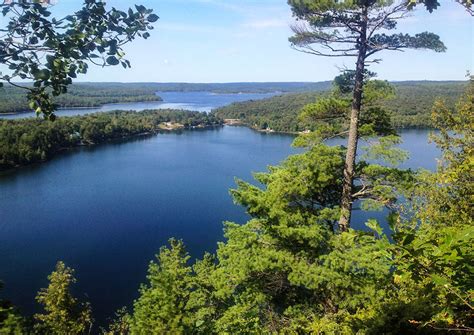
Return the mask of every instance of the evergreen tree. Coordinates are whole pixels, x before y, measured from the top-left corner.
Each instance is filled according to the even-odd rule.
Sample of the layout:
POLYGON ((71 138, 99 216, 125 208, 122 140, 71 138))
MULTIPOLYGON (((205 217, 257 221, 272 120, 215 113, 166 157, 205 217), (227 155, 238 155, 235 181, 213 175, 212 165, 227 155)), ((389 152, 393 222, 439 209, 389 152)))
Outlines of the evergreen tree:
POLYGON ((170 248, 162 247, 157 257, 158 262, 151 262, 148 271, 148 284, 141 287, 140 292, 140 297, 135 301, 131 326, 131 330, 132 334, 181 334, 188 333, 192 326, 187 307, 191 289, 191 276, 192 269, 187 264, 189 257, 184 248, 183 242, 171 239, 170 242, 170 248))
POLYGON ((423 49, 429 49, 439 52, 446 50, 444 45, 435 34, 426 32, 411 36, 403 33, 388 35, 383 31, 395 29, 399 20, 405 17, 408 11, 407 2, 403 1, 366 0, 358 1, 295 0, 288 0, 294 15, 299 20, 304 21, 306 25, 298 24, 293 27, 295 35, 289 39, 293 47, 297 50, 319 56, 332 57, 353 57, 357 59, 354 74, 354 82, 348 130, 348 141, 345 164, 341 200, 341 212, 339 222, 339 229, 344 232, 349 228, 353 201, 353 192, 361 108, 365 81, 364 76, 369 62, 377 62, 381 60, 370 58, 384 50, 423 49))
POLYGON ((102 329, 100 334, 107 335, 125 335, 130 334, 130 327, 132 319, 131 315, 128 312, 126 307, 123 307, 115 313, 115 317, 112 321, 107 329, 102 329))
POLYGON ((92 326, 91 308, 88 303, 82 303, 72 296, 71 291, 71 285, 75 283, 74 271, 62 262, 58 262, 54 271, 48 276, 49 284, 47 288, 41 290, 36 297, 37 301, 43 306, 44 312, 39 314, 35 314, 34 318, 37 322, 35 329, 37 333, 64 335, 88 334, 92 326))
MULTIPOLYGON (((0 335, 21 335, 26 333, 25 321, 11 303, 7 301, 0 300, 0 335)), ((2 282, 0 282, 0 291, 2 288, 2 282)))

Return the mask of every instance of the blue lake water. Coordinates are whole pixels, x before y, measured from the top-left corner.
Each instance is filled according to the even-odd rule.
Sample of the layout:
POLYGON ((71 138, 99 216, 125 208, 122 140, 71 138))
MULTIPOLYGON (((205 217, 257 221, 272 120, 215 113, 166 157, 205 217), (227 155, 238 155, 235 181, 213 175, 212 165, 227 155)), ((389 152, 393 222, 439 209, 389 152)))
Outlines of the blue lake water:
MULTIPOLYGON (((201 257, 204 251, 214 251, 217 242, 222 240, 222 222, 227 220, 242 223, 248 218, 243 209, 234 205, 228 191, 233 186, 235 177, 251 181, 251 173, 265 170, 268 165, 279 163, 288 155, 297 151, 290 146, 293 139, 290 135, 259 133, 246 128, 226 126, 212 129, 163 134, 86 148, 79 148, 58 156, 49 162, 0 174, 0 278, 5 285, 0 297, 10 299, 26 313, 34 313, 37 307, 34 300, 37 291, 47 284, 47 277, 59 259, 76 269, 78 281, 76 289, 78 297, 84 297, 92 303, 96 319, 101 324, 119 308, 130 304, 137 297, 139 284, 144 282, 148 263, 159 249, 171 237, 183 239, 192 257, 201 257)), ((439 152, 428 140, 428 130, 404 130, 402 134, 404 148, 413 154, 405 167, 434 169, 439 152)), ((370 214, 357 213, 354 219, 354 226, 360 229, 370 214)), ((331 144, 343 143, 344 139, 336 139, 331 144)))
MULTIPOLYGON (((89 108, 68 108, 60 109, 55 113, 59 116, 67 116, 82 115, 97 112, 104 112, 116 110, 132 110, 139 111, 149 109, 180 109, 204 112, 208 112, 215 108, 227 105, 233 102, 262 99, 276 95, 278 93, 251 93, 229 94, 219 94, 211 92, 156 92, 164 101, 134 102, 128 103, 106 104, 99 107, 89 108)), ((34 111, 14 114, 0 114, 0 118, 9 119, 15 119, 29 117, 35 117, 34 111)))

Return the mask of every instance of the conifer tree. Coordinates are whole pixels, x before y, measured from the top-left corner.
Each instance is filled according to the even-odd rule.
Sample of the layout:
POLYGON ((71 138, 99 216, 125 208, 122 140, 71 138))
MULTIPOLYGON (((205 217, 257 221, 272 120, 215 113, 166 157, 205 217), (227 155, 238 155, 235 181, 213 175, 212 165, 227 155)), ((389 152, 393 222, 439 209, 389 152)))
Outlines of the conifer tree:
POLYGON ((148 271, 148 284, 142 286, 140 290, 140 297, 135 301, 131 326, 131 332, 134 334, 179 334, 188 333, 190 328, 190 320, 187 310, 187 303, 189 299, 190 291, 192 282, 190 277, 192 269, 187 264, 189 257, 185 250, 182 242, 172 239, 170 241, 170 248, 162 247, 157 257, 157 262, 151 262, 148 271))
POLYGON ((356 57, 356 61, 349 125, 347 150, 346 154, 341 197, 341 213, 339 221, 339 229, 345 232, 349 228, 352 208, 355 167, 359 134, 359 126, 365 81, 364 77, 369 63, 381 61, 372 57, 385 50, 398 51, 405 49, 429 49, 442 53, 446 48, 437 35, 427 32, 420 33, 413 36, 401 33, 388 34, 384 32, 396 29, 399 20, 403 19, 409 11, 407 1, 379 0, 339 1, 327 0, 288 0, 294 15, 300 22, 293 26, 294 36, 289 39, 293 47, 297 50, 319 56, 332 57, 356 57))
POLYGON ((48 287, 41 290, 35 299, 43 306, 44 312, 35 315, 34 317, 37 322, 35 326, 35 330, 40 333, 56 335, 68 335, 85 334, 89 333, 93 322, 91 313, 91 309, 88 303, 78 301, 71 293, 71 285, 75 283, 74 270, 68 267, 62 262, 58 262, 54 271, 48 277, 49 283, 48 287))

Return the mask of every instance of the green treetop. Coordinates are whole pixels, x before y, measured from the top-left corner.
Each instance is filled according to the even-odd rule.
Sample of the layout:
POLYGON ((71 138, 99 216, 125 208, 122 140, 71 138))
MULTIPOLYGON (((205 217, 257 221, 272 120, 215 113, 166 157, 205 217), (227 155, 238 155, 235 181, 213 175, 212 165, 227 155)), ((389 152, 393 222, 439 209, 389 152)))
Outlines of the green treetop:
POLYGON ((93 323, 89 304, 80 302, 71 295, 71 285, 75 283, 74 270, 68 267, 62 262, 58 262, 54 271, 48 276, 49 284, 47 288, 41 290, 38 294, 36 300, 44 307, 44 312, 33 316, 37 322, 35 329, 38 333, 64 335, 69 334, 73 335, 89 333, 93 323))
POLYGON ((191 289, 190 274, 192 270, 187 264, 189 257, 185 251, 183 243, 175 240, 171 240, 169 249, 163 247, 157 257, 157 262, 151 262, 149 268, 147 278, 150 284, 141 286, 140 293, 140 298, 134 302, 134 311, 131 326, 131 330, 133 334, 176 334, 187 333, 189 329, 189 320, 185 313, 191 289))
POLYGON ((408 3, 404 1, 380 0, 344 1, 322 0, 287 0, 298 22, 292 27, 295 35, 290 38, 291 45, 297 50, 319 56, 332 57, 353 57, 357 58, 354 74, 354 82, 352 93, 351 109, 348 127, 348 140, 341 197, 341 213, 339 221, 339 230, 346 231, 350 225, 352 205, 354 200, 352 199, 361 113, 363 101, 366 69, 371 62, 377 62, 381 60, 372 57, 386 50, 397 51, 405 49, 430 49, 442 53, 446 48, 437 35, 428 32, 424 32, 413 35, 398 33, 388 34, 387 32, 396 29, 399 21, 405 17, 409 11, 408 3))

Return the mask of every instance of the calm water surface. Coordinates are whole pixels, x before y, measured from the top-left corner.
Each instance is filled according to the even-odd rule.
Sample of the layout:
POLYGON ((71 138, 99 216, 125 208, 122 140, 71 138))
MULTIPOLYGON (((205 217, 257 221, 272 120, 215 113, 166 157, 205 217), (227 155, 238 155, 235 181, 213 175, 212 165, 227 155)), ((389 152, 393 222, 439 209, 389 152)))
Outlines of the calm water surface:
MULTIPOLYGON (((188 131, 178 134, 163 134, 89 148, 80 148, 59 156, 46 163, 0 174, 0 278, 5 284, 1 297, 10 299, 26 313, 34 313, 37 307, 34 302, 35 293, 47 284, 47 277, 59 259, 76 269, 78 281, 76 286, 77 296, 86 296, 92 304, 99 325, 117 309, 132 302, 137 296, 139 284, 145 280, 147 265, 159 249, 171 236, 183 239, 192 257, 202 257, 203 251, 215 251, 216 243, 222 239, 222 222, 226 220, 242 223, 248 219, 243 209, 233 204, 227 190, 234 186, 234 177, 251 181, 251 172, 262 171, 270 164, 276 164, 295 151, 290 146, 293 136, 259 133, 243 127, 221 127, 210 130, 188 131)), ((428 130, 411 130, 402 132, 404 143, 402 147, 413 153, 405 167, 434 169, 439 151, 427 141, 428 130)), ((368 214, 356 214, 354 227, 361 228, 368 214)), ((333 144, 343 143, 343 140, 334 140, 333 144)))
POLYGON ((109 315, 116 309, 132 301, 136 296, 139 283, 144 281, 147 265, 159 248, 171 237, 183 238, 193 256, 200 257, 205 250, 214 250, 217 240, 222 240, 222 221, 227 220, 245 222, 246 216, 242 209, 233 205, 227 190, 234 185, 234 176, 250 180, 252 171, 261 171, 269 164, 276 164, 293 151, 290 147, 292 137, 280 135, 263 135, 244 128, 226 127, 203 131, 190 131, 179 134, 164 134, 121 143, 109 144, 92 148, 78 149, 58 157, 47 163, 0 175, 0 278, 6 283, 2 296, 7 296, 28 313, 34 311, 34 293, 46 284, 46 277, 58 260, 63 260, 77 270, 78 292, 86 292, 99 318, 109 315))
MULTIPOLYGON (((60 109, 55 113, 59 116, 67 116, 82 115, 97 112, 106 112, 116 110, 131 110, 140 111, 148 109, 180 109, 207 112, 219 107, 235 102, 251 100, 256 100, 271 97, 278 93, 251 93, 229 94, 218 94, 210 92, 156 92, 164 101, 137 102, 110 104, 106 104, 99 107, 89 108, 70 108, 60 109)), ((36 117, 34 112, 21 113, 5 115, 0 114, 0 118, 9 119, 14 119, 30 117, 36 117)))

